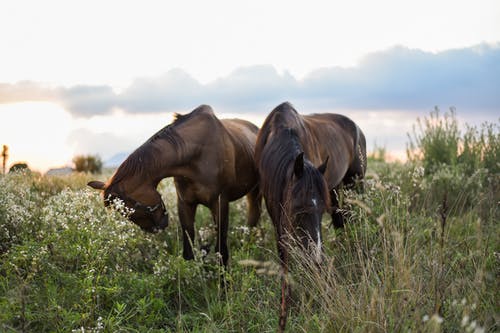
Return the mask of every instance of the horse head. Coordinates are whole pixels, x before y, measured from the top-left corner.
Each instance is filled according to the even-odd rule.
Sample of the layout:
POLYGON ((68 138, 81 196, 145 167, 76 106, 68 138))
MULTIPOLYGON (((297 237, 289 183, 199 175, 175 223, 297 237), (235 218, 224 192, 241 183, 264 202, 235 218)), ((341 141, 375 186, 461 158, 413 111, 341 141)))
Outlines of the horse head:
POLYGON ((139 226, 142 230, 153 233, 159 232, 168 226, 169 216, 165 206, 158 191, 144 186, 134 189, 133 195, 126 194, 121 187, 116 184, 110 186, 100 181, 90 181, 87 185, 95 189, 103 190, 104 204, 108 207, 117 199, 121 200, 124 204, 132 212, 127 216, 130 220, 139 226))
POLYGON ((318 263, 321 262, 321 222, 323 213, 328 209, 330 200, 326 182, 323 176, 328 161, 328 157, 323 164, 317 168, 309 161, 304 158, 304 153, 300 152, 295 159, 291 181, 286 195, 285 202, 287 202, 287 217, 291 222, 292 232, 295 239, 304 250, 311 255, 314 261, 318 263))

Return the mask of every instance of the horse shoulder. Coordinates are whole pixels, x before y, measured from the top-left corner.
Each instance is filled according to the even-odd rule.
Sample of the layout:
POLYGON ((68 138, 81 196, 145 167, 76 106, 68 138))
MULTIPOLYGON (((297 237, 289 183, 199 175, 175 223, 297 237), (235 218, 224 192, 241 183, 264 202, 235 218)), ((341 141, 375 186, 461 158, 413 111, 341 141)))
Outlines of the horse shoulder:
POLYGON ((229 197, 234 198, 240 197, 249 191, 254 186, 257 181, 257 174, 254 162, 254 152, 258 128, 251 123, 243 120, 235 119, 224 119, 223 123, 226 129, 227 136, 225 142, 225 167, 222 171, 223 181, 226 185, 229 197))
MULTIPOLYGON (((311 160, 316 164, 321 164, 327 157, 330 159, 325 174, 327 182, 330 188, 337 186, 340 183, 354 158, 356 139, 353 134, 347 117, 341 115, 324 113, 326 114, 315 114, 305 116, 305 121, 314 142, 311 160)), ((354 126, 355 131, 356 125, 351 121, 354 126)))

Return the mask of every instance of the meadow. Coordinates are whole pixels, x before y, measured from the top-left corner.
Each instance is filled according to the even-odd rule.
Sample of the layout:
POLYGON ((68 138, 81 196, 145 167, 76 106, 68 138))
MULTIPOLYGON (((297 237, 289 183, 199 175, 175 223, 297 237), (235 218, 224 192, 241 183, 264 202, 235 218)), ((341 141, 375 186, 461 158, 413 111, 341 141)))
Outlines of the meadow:
MULTIPOLYGON (((85 184, 96 175, 81 174, 59 177, 21 171, 0 176, 0 332, 275 332, 277 327, 280 296, 280 280, 274 231, 265 210, 257 228, 246 227, 245 200, 231 203, 229 243, 231 258, 228 271, 223 271, 213 250, 215 231, 208 209, 198 208, 195 260, 185 261, 182 257, 181 233, 176 211, 176 194, 171 180, 161 181, 159 189, 170 213, 170 225, 165 231, 154 235, 145 233, 125 218, 128 209, 116 201, 114 210, 104 208, 102 198, 85 184)), ((460 127, 453 112, 441 114, 437 110, 415 124, 415 129, 408 137, 409 156, 407 163, 385 163, 383 149, 376 149, 370 157, 363 192, 345 191, 339 194, 348 222, 343 230, 333 230, 326 214, 323 221, 325 260, 321 267, 311 265, 300 251, 294 252, 291 273, 293 300, 287 326, 289 332, 493 332, 499 331, 500 311, 500 190, 500 123, 460 127)), ((96 176, 104 181, 110 174, 96 176)))

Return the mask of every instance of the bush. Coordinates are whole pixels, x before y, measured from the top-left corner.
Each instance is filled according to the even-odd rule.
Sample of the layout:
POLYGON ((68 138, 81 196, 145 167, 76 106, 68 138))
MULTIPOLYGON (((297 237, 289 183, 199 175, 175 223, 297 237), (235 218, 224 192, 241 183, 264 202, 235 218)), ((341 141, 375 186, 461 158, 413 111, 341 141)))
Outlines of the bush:
POLYGON ((75 170, 79 172, 96 173, 101 173, 103 164, 99 156, 93 155, 85 155, 87 156, 80 155, 82 156, 77 156, 73 158, 73 162, 75 165, 75 170))
POLYGON ((9 172, 29 172, 30 170, 27 164, 28 163, 16 163, 10 167, 9 172))
POLYGON ((409 133, 409 143, 407 151, 409 161, 416 166, 423 166, 425 176, 415 190, 415 196, 422 200, 420 204, 431 210, 437 207, 446 205, 453 213, 460 214, 476 205, 488 206, 495 205, 498 200, 498 195, 500 164, 500 124, 485 123, 479 128, 466 124, 464 135, 460 131, 454 108, 442 116, 437 108, 422 120, 418 119, 411 135, 409 133))
POLYGON ((450 109, 450 113, 446 113, 441 118, 439 109, 436 107, 434 111, 430 113, 429 119, 425 116, 423 122, 419 117, 417 120, 417 125, 413 127, 413 135, 409 135, 409 147, 407 153, 409 161, 422 161, 426 174, 431 174, 438 170, 443 165, 456 165, 460 141, 460 135, 454 109, 450 109))
POLYGON ((387 158, 387 150, 385 147, 375 144, 372 152, 368 154, 367 158, 368 160, 368 164, 375 162, 386 162, 387 158))

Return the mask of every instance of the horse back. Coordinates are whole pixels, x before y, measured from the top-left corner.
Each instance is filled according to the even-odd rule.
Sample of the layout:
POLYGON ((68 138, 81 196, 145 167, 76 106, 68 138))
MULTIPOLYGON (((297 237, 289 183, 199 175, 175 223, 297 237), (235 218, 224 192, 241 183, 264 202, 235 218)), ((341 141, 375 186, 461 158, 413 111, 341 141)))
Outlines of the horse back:
POLYGON ((258 135, 255 150, 255 158, 257 165, 261 159, 262 152, 268 140, 277 132, 286 128, 293 129, 299 134, 301 146, 306 156, 315 166, 319 166, 328 158, 328 162, 325 177, 330 189, 336 188, 342 181, 347 182, 356 177, 363 178, 366 168, 366 144, 364 135, 357 125, 349 118, 340 114, 328 113, 300 115, 289 102, 285 102, 276 107, 268 116, 264 122, 258 135))
POLYGON ((189 114, 176 116, 173 126, 183 141, 183 152, 189 159, 182 158, 183 163, 179 167, 181 177, 176 177, 177 190, 182 192, 185 200, 192 202, 197 202, 208 205, 215 200, 222 194, 230 201, 236 200, 250 191, 257 182, 257 174, 253 160, 253 155, 258 128, 249 122, 237 119, 220 119, 216 117, 212 109, 208 106, 201 106, 189 114))
POLYGON ((314 114, 302 116, 307 128, 313 142, 310 159, 316 164, 320 164, 329 156, 329 160, 325 177, 330 188, 335 188, 345 179, 351 177, 363 177, 366 169, 366 143, 364 135, 360 128, 349 118, 340 114, 328 113, 314 114))

